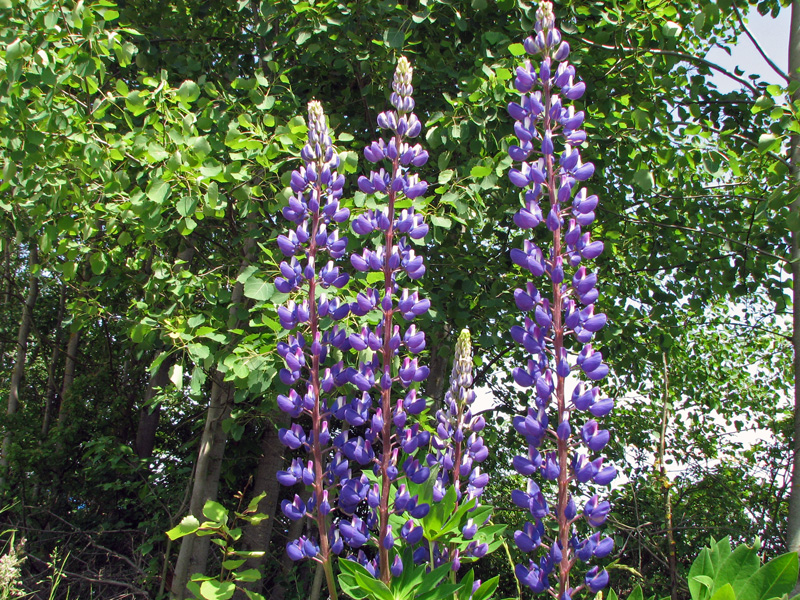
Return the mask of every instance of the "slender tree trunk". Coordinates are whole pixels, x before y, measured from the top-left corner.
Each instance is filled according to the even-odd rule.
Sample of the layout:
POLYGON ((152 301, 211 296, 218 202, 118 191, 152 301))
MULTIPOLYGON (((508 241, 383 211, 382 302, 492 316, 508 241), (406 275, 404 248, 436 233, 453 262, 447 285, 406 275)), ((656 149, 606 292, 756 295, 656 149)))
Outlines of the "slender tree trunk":
MULTIPOLYGON (((38 265, 38 250, 34 241, 29 244, 29 290, 23 309, 18 332, 16 358, 9 388, 7 411, 7 416, 11 417, 17 413, 19 408, 19 389, 23 378, 27 352, 28 340, 33 321, 33 310, 38 297, 39 289, 39 282, 35 272, 38 265)), ((5 494, 6 480, 9 465, 9 454, 12 442, 12 431, 10 427, 4 433, 0 455, 0 494, 5 494)))
MULTIPOLYGON (((190 511, 197 519, 202 519, 202 508, 207 500, 216 500, 223 456, 228 434, 223 430, 222 423, 230 414, 234 391, 232 383, 224 381, 224 374, 215 370, 212 381, 211 398, 204 430, 200 442, 200 448, 194 472, 194 481, 190 503, 190 511)), ((182 539, 173 579, 172 594, 179 600, 183 600, 187 593, 186 584, 191 574, 205 571, 207 562, 210 540, 209 536, 198 537, 192 534, 182 539)), ((238 328, 243 324, 235 317, 244 300, 244 287, 241 282, 237 282, 232 293, 229 315, 231 328, 238 328)), ((240 274, 250 264, 256 245, 252 237, 245 241, 244 256, 240 268, 240 274)))
MULTIPOLYGON (((248 525, 243 532, 244 548, 249 551, 267 551, 270 544, 281 487, 276 478, 277 472, 284 467, 284 448, 278 438, 278 428, 287 426, 288 420, 284 413, 277 411, 265 422, 261 442, 261 453, 254 480, 252 496, 257 496, 263 492, 267 495, 259 502, 258 511, 270 517, 255 525, 248 525)), ((260 569, 263 573, 265 557, 252 557, 247 559, 244 568, 260 569)), ((255 582, 245 583, 241 585, 251 591, 263 594, 263 578, 255 582)), ((237 590, 236 600, 245 600, 246 594, 237 590)))
POLYGON ((171 354, 163 359, 156 371, 150 378, 143 401, 134 446, 134 450, 140 459, 149 459, 153 453, 161 408, 160 403, 153 405, 151 401, 155 397, 159 390, 169 386, 169 372, 177 358, 176 354, 171 354))
POLYGON ((6 308, 10 301, 12 288, 11 251, 11 241, 9 238, 5 238, 3 257, 3 290, 2 295, 0 298, 0 307, 6 308))
MULTIPOLYGON (((285 578, 296 565, 301 569, 305 568, 310 569, 312 561, 304 561, 300 563, 296 563, 291 559, 286 551, 282 549, 280 565, 284 578, 278 578, 278 582, 271 586, 271 594, 268 600, 284 600, 287 592, 285 578)), ((290 523, 287 534, 286 540, 294 540, 302 535, 306 519, 299 519, 290 523)), ((307 502, 311 494, 310 490, 302 490, 299 494, 304 502, 307 502)))
POLYGON ((322 563, 317 563, 314 573, 314 577, 309 595, 309 600, 320 600, 321 589, 324 577, 324 571, 322 563))
POLYGON ((58 392, 56 382, 56 368, 61 350, 62 330, 62 324, 64 316, 66 296, 66 285, 62 282, 54 337, 51 358, 48 368, 48 377, 46 387, 44 412, 42 421, 41 436, 42 440, 46 439, 51 425, 53 407, 56 402, 58 392))
MULTIPOLYGON (((449 357, 452 356, 452 348, 448 348, 448 353, 443 353, 443 343, 429 339, 428 343, 431 344, 430 358, 428 364, 430 371, 425 383, 425 395, 434 401, 434 406, 438 406, 442 405, 447 385, 447 367, 450 362, 449 357)), ((449 339, 453 336, 444 335, 444 339, 449 339)))
MULTIPOLYGON (((160 420, 161 404, 152 405, 152 400, 158 392, 159 388, 165 388, 169 383, 169 372, 177 359, 177 355, 173 353, 165 357, 160 364, 155 374, 151 375, 143 400, 134 446, 134 450, 140 459, 149 459, 153 453, 158 425, 160 420)), ((195 254, 195 248, 190 239, 177 254, 178 263, 175 268, 176 273, 187 268, 195 254)))
MULTIPOLYGON (((3 271, 0 273, 2 289, 0 293, 0 311, 7 312, 10 303, 11 293, 12 270, 11 263, 11 241, 5 236, 3 236, 3 271)), ((0 368, 2 368, 5 357, 5 339, 0 339, 0 368)))
MULTIPOLYGON (((199 520, 203 521, 202 508, 207 500, 215 500, 217 496, 220 467, 227 437, 222 428, 222 423, 230 414, 230 397, 228 386, 223 384, 213 385, 204 431, 201 438, 199 451, 194 474, 194 479, 190 501, 190 512, 199 520)), ((186 596, 186 585, 191 574, 205 571, 205 564, 199 564, 199 559, 203 558, 203 551, 199 549, 203 541, 209 540, 208 536, 201 538, 194 535, 183 537, 173 577, 172 594, 181 600, 186 596)), ((221 373, 215 373, 215 377, 221 377, 221 373)), ((207 559, 207 548, 205 554, 207 559)))
POLYGON ((678 581, 676 548, 672 516, 671 494, 670 489, 671 485, 667 476, 665 462, 666 437, 669 417, 669 376, 667 352, 662 352, 664 370, 663 371, 663 397, 662 418, 658 454, 659 473, 664 496, 665 526, 667 537, 668 547, 667 551, 670 580, 670 595, 672 600, 678 600, 678 581))
MULTIPOLYGON (((63 377, 60 398, 61 402, 58 415, 58 429, 63 432, 67 424, 70 408, 69 404, 71 391, 74 381, 80 335, 80 331, 72 331, 69 336, 66 353, 64 375, 63 377)), ((63 439, 60 443, 63 448, 63 439)))
MULTIPOLYGON (((792 477, 787 528, 787 551, 800 551, 800 231, 792 231, 792 245, 791 262, 793 285, 793 328, 792 341, 794 353, 795 397, 793 439, 792 477)), ((792 81, 800 81, 800 0, 793 0, 790 30, 789 49, 789 74, 792 81)), ((790 141, 792 175, 796 184, 800 184, 800 136, 794 134, 790 141)), ((794 201, 791 208, 796 213, 800 213, 800 198, 794 201)), ((800 90, 794 94, 793 100, 800 100, 800 90)), ((792 595, 800 593, 800 584, 797 585, 792 595)))

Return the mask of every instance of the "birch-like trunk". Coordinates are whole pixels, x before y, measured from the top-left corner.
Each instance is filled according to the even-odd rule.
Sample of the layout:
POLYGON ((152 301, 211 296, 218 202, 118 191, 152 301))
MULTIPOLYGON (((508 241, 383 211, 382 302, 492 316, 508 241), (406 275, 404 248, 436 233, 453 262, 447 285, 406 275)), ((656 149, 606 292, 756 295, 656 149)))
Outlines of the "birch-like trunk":
MULTIPOLYGON (((298 569, 298 574, 301 570, 310 571, 315 563, 309 560, 296 563, 291 559, 285 549, 282 549, 280 560, 280 570, 283 577, 279 575, 271 587, 268 600, 285 600, 288 590, 287 591, 286 579, 294 567, 298 569)), ((306 523, 306 519, 299 519, 290 522, 286 536, 287 541, 297 539, 303 532, 306 523)), ((307 502, 310 496, 310 490, 304 488, 299 494, 303 502, 307 502)))
POLYGON ((177 358, 175 354, 171 354, 163 359, 156 371, 150 378, 145 393, 140 414, 134 446, 134 450, 140 459, 148 459, 152 456, 155 445, 156 435, 160 417, 161 407, 160 402, 152 406, 152 400, 158 392, 169 384, 169 372, 177 358))
MULTIPOLYGON (((207 500, 216 500, 222 463, 227 436, 221 424, 230 414, 234 393, 234 388, 231 382, 224 381, 224 374, 216 370, 213 374, 211 397, 194 472, 194 479, 190 503, 190 511, 198 520, 203 520, 202 509, 207 500)), ((183 600, 187 593, 186 585, 192 573, 205 573, 209 551, 210 537, 190 535, 183 538, 175 569, 171 591, 176 600, 183 600)), ((240 327, 244 324, 235 318, 244 298, 244 285, 237 281, 232 293, 229 315, 233 330, 240 327)), ((256 248, 255 241, 249 237, 245 243, 244 256, 239 270, 240 274, 249 266, 256 248)))
POLYGON ((62 431, 66 427, 70 410, 70 397, 72 386, 74 382, 80 336, 80 331, 72 331, 69 336, 66 353, 64 375, 63 377, 60 398, 61 402, 58 415, 58 428, 62 431))
MULTIPOLYGON (((29 246, 28 268, 29 272, 29 285, 28 292, 23 309, 18 332, 16 357, 9 388, 7 410, 7 417, 15 416, 19 409, 19 390, 24 374, 29 335, 33 322, 33 310, 37 300, 39 291, 39 280, 35 273, 38 263, 38 250, 35 242, 31 242, 29 246)), ((0 450, 0 495, 5 493, 9 463, 9 455, 13 439, 12 431, 9 427, 3 434, 2 446, 0 450)))
POLYGON ((59 361, 59 354, 61 353, 62 331, 62 324, 65 310, 66 294, 66 285, 62 283, 60 295, 59 304, 52 347, 51 359, 48 365, 48 377, 46 387, 44 412, 43 413, 41 433, 41 439, 45 440, 49 432, 52 419, 53 408, 57 402, 58 392, 56 380, 56 366, 59 361))
MULTIPOLYGON (((277 479, 277 472, 285 466, 284 454, 285 449, 278 439, 278 428, 288 426, 288 418, 284 413, 277 411, 265 422, 261 440, 261 453, 254 479, 252 496, 257 496, 262 493, 266 494, 258 506, 258 511, 270 517, 257 524, 246 525, 243 534, 244 548, 249 551, 268 551, 272 535, 281 487, 277 479)), ((249 557, 242 568, 263 570, 265 563, 265 557, 249 557)), ((243 583, 242 587, 254 592, 263 594, 263 579, 253 582, 243 583)), ((235 600, 246 600, 246 593, 237 590, 235 600)))

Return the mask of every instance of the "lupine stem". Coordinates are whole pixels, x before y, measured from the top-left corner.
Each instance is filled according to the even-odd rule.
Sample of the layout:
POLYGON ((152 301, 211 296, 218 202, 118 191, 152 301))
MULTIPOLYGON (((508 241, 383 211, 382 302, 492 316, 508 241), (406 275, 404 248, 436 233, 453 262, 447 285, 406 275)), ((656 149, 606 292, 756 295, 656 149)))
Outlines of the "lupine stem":
MULTIPOLYGON (((322 416, 321 411, 320 360, 319 352, 312 352, 311 385, 314 402, 312 413, 312 429, 314 436, 312 447, 312 454, 315 472, 314 489, 316 504, 315 518, 318 530, 320 550, 319 559, 322 563, 331 600, 338 600, 336 581, 333 572, 326 517, 319 508, 323 504, 324 478, 323 458, 320 432, 322 416)), ((308 281, 309 314, 311 341, 317 340, 319 329, 319 319, 316 294, 316 277, 308 281)), ((310 238, 311 242, 308 253, 310 267, 315 268, 317 249, 316 237, 319 230, 320 210, 312 212, 312 229, 310 238)), ((318 177, 314 185, 318 198, 322 199, 322 184, 318 177)), ((324 156, 319 156, 317 160, 317 171, 321 173, 324 163, 324 156)))
MULTIPOLYGON (((563 597, 564 593, 569 589, 570 555, 569 537, 571 525, 565 515, 569 498, 568 441, 557 437, 557 451, 559 466, 559 472, 557 480, 557 518, 559 526, 558 540, 561 545, 562 555, 559 572, 559 597, 563 597)), ((564 329, 562 323, 563 300, 561 285, 553 283, 552 289, 552 308, 554 339, 554 357, 560 357, 564 345, 564 329)), ((555 180, 554 157, 551 152, 544 156, 547 172, 547 195, 551 205, 557 203, 557 190, 555 180)), ((558 374, 555 393, 559 426, 565 420, 566 410, 565 385, 565 377, 558 374)), ((552 91, 550 81, 543 81, 544 119, 544 131, 551 130, 552 126, 550 113, 552 106, 552 91)), ((561 226, 553 232, 553 247, 552 254, 553 260, 561 255, 561 226)))
MULTIPOLYGON (((366 327, 348 337, 353 350, 370 352, 370 360, 361 363, 352 380, 364 394, 377 386, 380 391, 377 410, 367 431, 367 440, 357 443, 381 445, 377 457, 368 450, 362 458, 374 463, 379 480, 379 491, 370 491, 368 497, 370 526, 378 529, 378 560, 368 558, 362 551, 354 558, 388 585, 393 575, 398 575, 403 568, 399 553, 390 563, 390 553, 394 538, 389 521, 391 515, 408 512, 412 518, 422 518, 431 507, 411 498, 404 483, 400 484, 393 503, 391 496, 391 485, 404 477, 417 484, 422 483, 431 471, 412 456, 402 465, 405 475, 399 472, 399 450, 413 444, 408 454, 413 455, 420 443, 427 444, 430 435, 416 425, 404 429, 407 416, 419 414, 425 407, 424 399, 417 399, 413 387, 404 400, 399 400, 393 412, 392 387, 396 381, 408 388, 426 377, 429 369, 408 356, 397 374, 393 372, 393 362, 402 345, 412 354, 418 354, 425 346, 424 334, 411 325, 401 338, 400 327, 393 324, 395 314, 400 313, 407 322, 427 312, 430 302, 402 289, 402 298, 394 298, 399 291, 395 278, 404 271, 411 280, 421 277, 426 268, 406 241, 422 239, 429 229, 412 207, 397 216, 396 205, 401 193, 410 201, 426 193, 427 184, 408 172, 411 167, 424 165, 429 155, 417 144, 413 146, 405 141, 420 134, 421 123, 413 112, 412 68, 406 58, 400 57, 394 77, 391 103, 395 109, 379 113, 378 125, 393 132, 388 140, 381 139, 364 149, 365 156, 372 164, 390 160, 390 168, 376 170, 358 179, 359 187, 365 194, 385 194, 388 200, 387 208, 370 210, 355 219, 352 229, 361 236, 380 229, 382 246, 351 255, 351 264, 359 271, 376 271, 383 275, 382 295, 376 288, 359 295, 352 311, 361 317, 380 306, 380 324, 373 329, 366 327)), ((408 537, 416 525, 409 519, 399 535, 408 537)), ((344 524, 343 536, 354 536, 355 525, 344 524)), ((362 530, 357 537, 360 546, 367 534, 362 530)))
MULTIPOLYGON (((379 512, 380 523, 379 550, 379 560, 381 579, 387 586, 391 580, 389 557, 389 550, 384 543, 389 524, 389 495, 391 480, 388 472, 392 456, 392 427, 391 386, 381 390, 381 404, 383 417, 382 446, 383 452, 381 464, 382 500, 379 512)), ((383 266, 384 284, 384 298, 391 298, 393 294, 392 270, 388 259, 393 244, 396 191, 390 187, 388 191, 388 218, 389 224, 384 236, 386 259, 383 266)), ((394 311, 393 305, 387 307, 382 307, 383 315, 383 331, 382 364, 384 376, 391 379, 392 375, 392 351, 390 345, 392 334, 392 318, 394 311)), ((398 156, 392 160, 392 178, 400 177, 398 156)), ((394 143, 400 148, 401 140, 399 134, 394 136, 394 143)))

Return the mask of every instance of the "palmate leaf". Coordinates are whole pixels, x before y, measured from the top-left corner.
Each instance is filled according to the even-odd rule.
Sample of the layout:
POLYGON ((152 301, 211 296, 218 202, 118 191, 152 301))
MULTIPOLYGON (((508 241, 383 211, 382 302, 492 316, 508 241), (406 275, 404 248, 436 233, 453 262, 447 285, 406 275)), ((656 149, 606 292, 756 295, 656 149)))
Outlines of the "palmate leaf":
POLYGON ((737 598, 749 600, 770 600, 781 597, 791 592, 797 581, 799 565, 797 552, 790 552, 782 555, 765 564, 754 574, 748 580, 737 595, 737 598))
POLYGON ((378 579, 373 577, 367 573, 366 575, 357 572, 355 575, 355 579, 358 585, 368 592, 368 596, 374 600, 394 600, 391 592, 387 586, 381 581, 378 579))
POLYGON ((752 546, 742 544, 735 548, 721 566, 715 578, 711 592, 715 597, 717 591, 727 584, 730 584, 736 597, 740 597, 740 592, 750 577, 758 571, 761 563, 758 553, 760 542, 758 538, 752 546))
POLYGON ((358 600, 369 597, 373 600, 394 600, 393 595, 387 586, 381 581, 372 576, 363 566, 353 561, 347 560, 340 560, 339 565, 342 571, 339 577, 339 582, 345 592, 358 600))
MULTIPOLYGON (((439 586, 439 582, 447 575, 451 567, 449 562, 431 571, 423 580, 419 588, 418 598, 422 600, 431 600, 445 596, 430 595, 451 585, 439 586)), ((450 589, 449 594, 452 594, 458 587, 450 589)))
POLYGON ((417 590, 423 581, 426 575, 426 565, 416 565, 413 560, 413 553, 411 548, 407 548, 403 554, 402 559, 404 566, 403 572, 399 578, 393 578, 390 588, 395 598, 399 600, 410 600, 414 598, 417 590))

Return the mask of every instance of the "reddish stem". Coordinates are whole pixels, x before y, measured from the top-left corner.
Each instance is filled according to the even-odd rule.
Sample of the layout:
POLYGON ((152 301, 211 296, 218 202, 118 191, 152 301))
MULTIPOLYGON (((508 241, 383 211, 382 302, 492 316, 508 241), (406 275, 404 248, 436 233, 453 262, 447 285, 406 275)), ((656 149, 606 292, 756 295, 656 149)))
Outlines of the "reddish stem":
MULTIPOLYGON (((389 522, 389 496, 391 481, 388 472, 392 455, 392 444, 391 385, 389 389, 381 389, 381 404, 383 420, 381 474, 381 503, 379 509, 379 520, 380 524, 378 545, 379 549, 380 578, 386 585, 390 585, 391 577, 389 561, 389 549, 383 545, 388 532, 389 522)), ((384 298, 391 298, 393 293, 392 270, 389 265, 393 242, 394 210, 396 193, 391 186, 388 190, 388 215, 389 226, 385 234, 384 261, 383 269, 384 277, 384 298)), ((390 345, 394 307, 384 308, 382 301, 383 325, 382 372, 391 380, 392 353, 390 345)), ((400 176, 399 157, 393 159, 392 167, 393 179, 400 176)), ((396 135, 393 141, 399 149, 401 143, 400 136, 396 135)))

